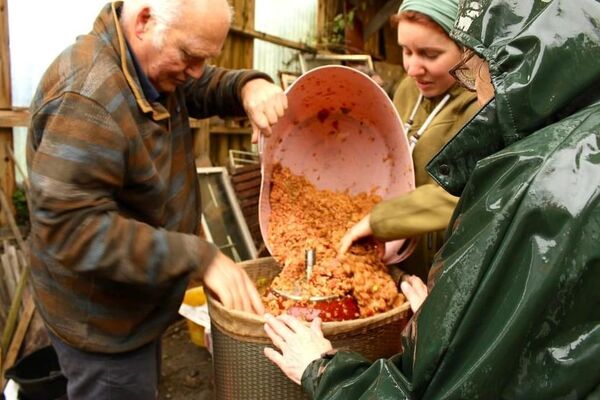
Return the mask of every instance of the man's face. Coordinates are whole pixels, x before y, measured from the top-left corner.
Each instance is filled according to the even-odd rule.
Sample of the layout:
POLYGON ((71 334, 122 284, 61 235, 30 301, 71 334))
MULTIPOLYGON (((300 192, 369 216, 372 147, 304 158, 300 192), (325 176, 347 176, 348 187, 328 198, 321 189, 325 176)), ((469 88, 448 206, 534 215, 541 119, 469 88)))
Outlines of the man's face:
POLYGON ((201 77, 206 60, 219 55, 226 37, 229 25, 227 20, 214 18, 210 21, 205 22, 202 17, 184 12, 184 15, 164 31, 164 40, 159 49, 151 39, 156 31, 156 23, 151 17, 148 21, 148 28, 144 44, 136 53, 144 71, 157 90, 162 93, 172 92, 189 78, 197 79, 201 77))

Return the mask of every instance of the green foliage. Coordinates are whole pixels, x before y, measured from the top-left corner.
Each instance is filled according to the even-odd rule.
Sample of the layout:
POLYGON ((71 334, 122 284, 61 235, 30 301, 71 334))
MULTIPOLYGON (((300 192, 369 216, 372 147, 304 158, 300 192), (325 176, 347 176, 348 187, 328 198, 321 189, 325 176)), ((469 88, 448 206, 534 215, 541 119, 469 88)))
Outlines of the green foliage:
POLYGON ((29 213, 25 191, 23 189, 17 188, 13 194, 12 198, 13 204, 15 208, 16 214, 16 220, 17 224, 21 225, 25 225, 29 223, 29 213))
POLYGON ((357 11, 365 11, 368 7, 373 6, 374 0, 359 0, 351 2, 353 7, 335 16, 329 25, 329 37, 327 38, 327 42, 333 44, 339 44, 343 45, 345 41, 345 34, 346 28, 353 25, 355 21, 357 11))

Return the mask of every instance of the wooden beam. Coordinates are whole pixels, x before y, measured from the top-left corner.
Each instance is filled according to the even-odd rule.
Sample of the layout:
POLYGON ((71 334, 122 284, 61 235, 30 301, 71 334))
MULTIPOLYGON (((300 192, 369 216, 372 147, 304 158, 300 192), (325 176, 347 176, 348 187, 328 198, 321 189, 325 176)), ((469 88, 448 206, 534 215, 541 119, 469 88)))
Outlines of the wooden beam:
POLYGON ((19 320, 18 325, 8 348, 4 362, 2 365, 2 376, 4 376, 4 372, 8 369, 13 366, 18 357, 19 351, 21 348, 30 323, 32 319, 35 309, 34 301, 31 294, 27 293, 24 297, 23 304, 23 312, 19 320))
POLYGON ((9 40, 8 17, 8 7, 7 0, 0 0, 0 108, 10 107, 11 103, 11 82, 10 59, 9 40))
POLYGON ((251 135, 253 130, 249 127, 237 127, 217 126, 211 126, 209 129, 211 135, 251 135))
MULTIPOLYGON (((8 0, 0 0, 0 109, 10 109, 12 102, 10 59, 9 37, 8 16, 8 0)), ((14 166, 10 158, 6 152, 6 148, 13 148, 12 128, 4 128, 0 127, 0 186, 11 199, 15 189, 15 177, 14 166)), ((7 221, 3 218, 0 222, 4 223, 7 221)))
POLYGON ((312 53, 317 53, 317 49, 306 44, 305 43, 293 41, 276 36, 261 32, 251 29, 235 26, 231 26, 230 31, 237 34, 269 42, 278 45, 289 48, 294 49, 305 52, 312 53))
POLYGON ((0 109, 0 128, 26 127, 29 125, 30 116, 27 108, 14 108, 12 109, 0 109))

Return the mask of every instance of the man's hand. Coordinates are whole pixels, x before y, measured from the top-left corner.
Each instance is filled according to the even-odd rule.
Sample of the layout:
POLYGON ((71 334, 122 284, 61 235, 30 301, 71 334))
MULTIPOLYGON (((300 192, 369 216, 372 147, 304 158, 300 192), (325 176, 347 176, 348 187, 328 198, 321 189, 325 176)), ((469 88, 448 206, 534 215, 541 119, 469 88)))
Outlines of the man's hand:
POLYGON ((288 106, 287 98, 280 87, 264 79, 259 78, 248 81, 243 87, 241 92, 243 105, 253 128, 252 143, 257 143, 260 132, 263 132, 267 134, 271 134, 271 126, 275 124, 283 115, 288 106))
POLYGON ((370 236, 373 234, 370 224, 370 213, 356 224, 346 232, 341 241, 339 249, 339 254, 341 255, 345 254, 353 243, 358 240, 365 237, 370 236))
POLYGON ((264 307, 261 301, 260 296, 255 286, 243 269, 222 253, 218 252, 214 259, 207 268, 203 277, 204 285, 216 295, 226 308, 240 310, 260 314, 264 314, 264 307))
POLYGON ((264 328, 267 334, 281 353, 271 348, 264 348, 264 354, 268 358, 276 365, 295 383, 300 384, 302 376, 305 370, 311 362, 321 357, 322 354, 332 349, 330 341, 324 338, 321 328, 321 319, 315 318, 312 322, 310 328, 306 326, 290 315, 284 314, 276 318, 266 313, 265 317, 266 323, 264 328))
POLYGON ((402 278, 402 282, 400 286, 403 293, 406 297, 410 304, 412 311, 415 312, 420 308, 422 304, 425 300, 428 295, 428 289, 424 282, 420 278, 416 276, 410 275, 404 275, 402 278))

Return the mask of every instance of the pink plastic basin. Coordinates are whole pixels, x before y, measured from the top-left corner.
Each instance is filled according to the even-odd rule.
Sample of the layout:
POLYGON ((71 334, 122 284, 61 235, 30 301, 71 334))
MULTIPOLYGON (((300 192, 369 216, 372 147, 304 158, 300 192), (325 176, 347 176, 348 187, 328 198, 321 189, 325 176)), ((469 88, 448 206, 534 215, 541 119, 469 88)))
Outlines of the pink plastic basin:
MULTIPOLYGON (((401 120, 388 96, 375 82, 366 75, 354 69, 342 66, 324 66, 307 72, 295 81, 286 91, 289 107, 285 115, 273 128, 270 136, 261 138, 261 154, 263 177, 259 203, 259 223, 267 249, 271 251, 268 235, 269 217, 271 212, 270 199, 270 185, 273 166, 279 163, 288 168, 295 174, 304 176, 319 189, 327 189, 341 191, 348 189, 350 193, 368 192, 374 189, 384 200, 414 190, 414 171, 408 143, 401 120)), ((397 254, 405 240, 397 240, 386 245, 386 263, 398 262, 409 255, 413 246, 402 254, 397 254)))

